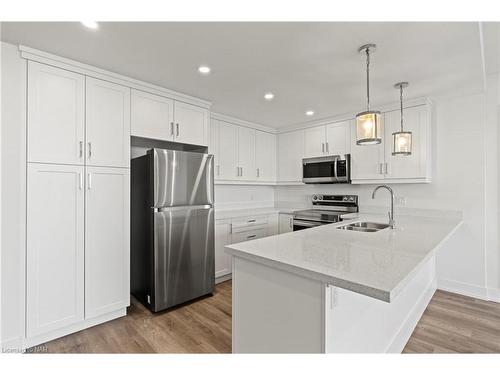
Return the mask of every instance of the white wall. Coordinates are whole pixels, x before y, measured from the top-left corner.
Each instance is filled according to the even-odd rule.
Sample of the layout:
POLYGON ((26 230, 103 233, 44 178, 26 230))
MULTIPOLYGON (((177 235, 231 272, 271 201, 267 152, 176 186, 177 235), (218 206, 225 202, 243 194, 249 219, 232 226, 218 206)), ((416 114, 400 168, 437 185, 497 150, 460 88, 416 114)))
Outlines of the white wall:
POLYGON ((2 345, 6 348, 19 348, 20 342, 24 334, 24 293, 25 219, 26 194, 25 185, 26 163, 25 159, 26 151, 26 102, 26 61, 20 57, 18 49, 12 45, 2 43, 1 80, 2 101, 1 154, 2 187, 1 192, 2 217, 1 260, 2 295, 1 305, 2 345))
MULTIPOLYGON (((487 139, 485 129, 485 94, 471 94, 466 96, 456 97, 441 97, 435 99, 433 115, 433 179, 431 184, 393 184, 397 196, 406 198, 408 208, 429 209, 458 210, 463 212, 464 223, 457 233, 439 253, 437 264, 441 287, 484 298, 488 296, 487 285, 492 291, 500 286, 494 278, 487 284, 485 238, 485 193, 491 196, 491 192, 485 190, 485 154, 484 149, 487 139)), ((375 200, 370 199, 374 185, 308 185, 306 186, 295 186, 277 187, 275 194, 277 204, 289 206, 307 205, 313 193, 351 193, 359 195, 360 206, 381 206, 388 207, 389 201, 388 195, 379 191, 375 200)), ((498 243, 492 243, 490 247, 490 260, 493 253, 498 255, 498 243)), ((498 229, 490 219, 488 229, 497 235, 498 229)), ((493 263, 497 265, 492 268, 498 269, 498 256, 493 263)))

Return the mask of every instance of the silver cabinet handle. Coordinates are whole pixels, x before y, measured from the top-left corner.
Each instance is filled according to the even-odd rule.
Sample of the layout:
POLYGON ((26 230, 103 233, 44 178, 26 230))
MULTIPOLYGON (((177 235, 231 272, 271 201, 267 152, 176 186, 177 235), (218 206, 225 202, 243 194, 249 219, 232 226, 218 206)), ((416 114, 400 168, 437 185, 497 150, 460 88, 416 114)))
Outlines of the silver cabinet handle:
POLYGON ((91 175, 92 177, 91 173, 88 173, 87 175, 88 185, 88 189, 89 191, 92 187, 92 179, 91 175))
POLYGON ((83 177, 82 173, 79 173, 79 189, 82 190, 83 188, 83 177))
POLYGON ((388 174, 388 163, 384 163, 384 167, 385 165, 384 170, 385 172, 383 173, 388 174))
POLYGON ((292 230, 293 226, 293 219, 291 216, 289 219, 289 226, 292 230))
POLYGON ((326 142, 326 153, 329 153, 329 144, 330 143, 326 142))
POLYGON ((179 131, 179 123, 176 123, 176 137, 178 137, 180 132, 179 131))
POLYGON ((173 136, 174 134, 174 122, 171 122, 170 125, 170 135, 173 136))
POLYGON ((260 177, 260 168, 257 168, 257 177, 260 177))
POLYGON ((91 142, 88 142, 88 158, 90 159, 92 155, 92 149, 91 142))
POLYGON ((217 176, 220 176, 220 165, 217 165, 217 176))
POLYGON ((379 174, 383 174, 383 163, 379 163, 379 174))
POLYGON ((256 222, 256 219, 250 219, 252 220, 247 220, 248 223, 251 223, 256 222))
POLYGON ((79 158, 82 158, 83 156, 83 141, 80 141, 79 144, 79 158))
POLYGON ((247 236, 247 239, 255 238, 256 237, 255 233, 254 235, 251 235, 247 236))
POLYGON ((326 144, 322 143, 322 153, 326 152, 325 151, 325 145, 326 144))
POLYGON ((242 178, 243 174, 243 167, 240 167, 240 175, 242 178))

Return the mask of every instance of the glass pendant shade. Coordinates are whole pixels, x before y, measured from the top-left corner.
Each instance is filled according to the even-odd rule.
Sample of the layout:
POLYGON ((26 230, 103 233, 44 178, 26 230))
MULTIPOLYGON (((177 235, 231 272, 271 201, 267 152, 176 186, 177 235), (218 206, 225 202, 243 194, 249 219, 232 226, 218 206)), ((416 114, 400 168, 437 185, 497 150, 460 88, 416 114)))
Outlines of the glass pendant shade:
POLYGON ((359 145, 365 145, 380 144, 382 139, 381 140, 380 112, 376 111, 368 111, 360 113, 356 116, 356 133, 357 131, 356 144, 359 145))
POLYGON ((393 137, 393 150, 392 155, 402 155, 406 156, 411 155, 412 151, 412 132, 408 131, 402 131, 398 132, 392 133, 393 137))

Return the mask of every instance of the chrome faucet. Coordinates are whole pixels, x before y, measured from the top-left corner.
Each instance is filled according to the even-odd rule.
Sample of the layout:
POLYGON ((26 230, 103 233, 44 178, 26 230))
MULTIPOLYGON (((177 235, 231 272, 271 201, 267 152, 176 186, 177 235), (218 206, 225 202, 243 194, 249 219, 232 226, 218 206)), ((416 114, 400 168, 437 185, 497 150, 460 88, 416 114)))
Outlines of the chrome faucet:
POLYGON ((386 189, 390 192, 391 196, 391 206, 389 214, 389 224, 392 230, 393 229, 395 228, 394 211, 394 191, 387 185, 379 185, 373 190, 372 195, 372 199, 376 198, 375 197, 376 192, 381 188, 385 188, 386 189))

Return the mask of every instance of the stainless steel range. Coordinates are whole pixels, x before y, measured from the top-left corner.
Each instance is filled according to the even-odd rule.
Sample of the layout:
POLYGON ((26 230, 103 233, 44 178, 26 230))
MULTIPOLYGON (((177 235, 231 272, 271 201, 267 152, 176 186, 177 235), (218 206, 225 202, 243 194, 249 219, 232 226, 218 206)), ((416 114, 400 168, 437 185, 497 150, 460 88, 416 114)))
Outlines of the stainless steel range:
POLYGON ((293 221, 293 231, 305 229, 318 226, 342 221, 342 215, 358 212, 358 195, 327 195, 315 194, 312 198, 313 209, 303 210, 294 212, 293 221))

